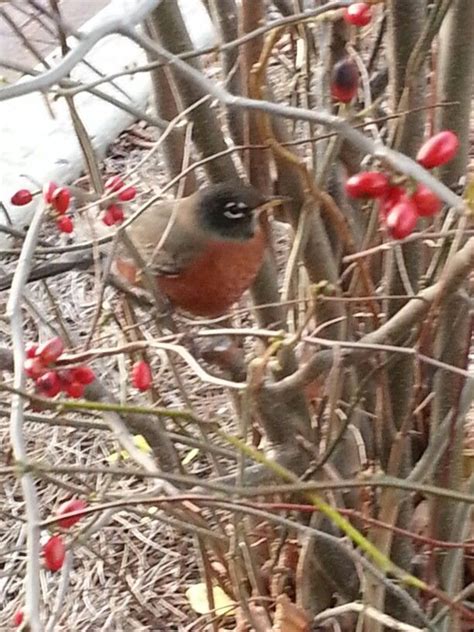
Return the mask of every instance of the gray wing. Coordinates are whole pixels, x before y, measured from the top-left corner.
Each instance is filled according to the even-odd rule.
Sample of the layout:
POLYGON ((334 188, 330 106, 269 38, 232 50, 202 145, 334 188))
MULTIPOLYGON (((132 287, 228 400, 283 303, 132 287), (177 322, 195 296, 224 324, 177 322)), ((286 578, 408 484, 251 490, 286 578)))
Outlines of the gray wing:
POLYGON ((178 261, 176 257, 169 253, 163 248, 158 252, 156 253, 152 260, 148 264, 147 266, 151 273, 158 276, 176 277, 186 268, 186 262, 181 259, 178 261))
POLYGON ((150 207, 128 228, 127 232, 144 259, 150 272, 157 275, 170 277, 177 276, 186 268, 199 251, 199 241, 178 219, 173 212, 176 207, 174 202, 160 204, 159 208, 150 207))

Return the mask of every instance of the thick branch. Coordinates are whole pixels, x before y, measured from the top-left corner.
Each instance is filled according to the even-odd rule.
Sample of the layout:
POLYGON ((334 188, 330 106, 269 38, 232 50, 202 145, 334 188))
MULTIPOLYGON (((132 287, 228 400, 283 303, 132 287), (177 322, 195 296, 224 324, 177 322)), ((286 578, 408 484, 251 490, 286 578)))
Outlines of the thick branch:
MULTIPOLYGON (((421 321, 426 315, 433 303, 442 303, 459 288, 474 266, 474 238, 471 238, 462 249, 455 254, 438 282, 418 294, 416 298, 412 299, 396 314, 379 328, 360 339, 359 344, 383 344, 390 341, 394 341, 407 334, 412 326, 421 321)), ((327 349, 315 354, 312 359, 292 375, 275 384, 267 386, 267 390, 276 396, 287 397, 294 389, 298 389, 314 380, 322 374, 330 369, 333 363, 334 353, 332 349, 327 349)), ((365 359, 372 353, 372 349, 357 348, 342 351, 342 362, 347 366, 365 359)))

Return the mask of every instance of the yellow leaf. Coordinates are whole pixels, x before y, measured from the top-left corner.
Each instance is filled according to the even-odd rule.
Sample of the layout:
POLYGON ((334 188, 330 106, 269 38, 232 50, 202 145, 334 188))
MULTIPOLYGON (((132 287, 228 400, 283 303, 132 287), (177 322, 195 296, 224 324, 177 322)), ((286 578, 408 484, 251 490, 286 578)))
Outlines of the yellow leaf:
MULTIPOLYGON (((151 448, 145 438, 141 435, 133 435, 133 441, 136 447, 141 451, 147 454, 151 453, 151 448)), ((107 457, 107 461, 112 464, 117 462, 120 460, 127 460, 129 457, 129 453, 125 450, 120 450, 122 451, 112 453, 107 457)))
POLYGON ((184 458, 183 457, 182 464, 183 466, 187 465, 196 458, 196 457, 199 453, 199 449, 197 448, 192 448, 187 454, 184 458))
POLYGON ((151 520, 151 516, 152 516, 158 512, 158 507, 154 506, 150 506, 147 511, 147 515, 142 517, 140 521, 140 524, 148 524, 151 520))
POLYGON ((133 440, 136 447, 143 452, 147 454, 151 453, 151 448, 146 439, 141 435, 134 435, 133 440))
POLYGON ((229 616, 234 614, 235 604, 225 592, 218 586, 213 586, 213 595, 215 606, 215 611, 211 611, 209 605, 206 584, 202 582, 191 586, 186 591, 186 595, 193 610, 199 614, 207 614, 211 612, 221 616, 229 616))
POLYGON ((120 460, 125 460, 129 458, 129 453, 125 450, 123 450, 119 452, 114 452, 110 454, 107 458, 107 461, 112 464, 116 463, 120 460))

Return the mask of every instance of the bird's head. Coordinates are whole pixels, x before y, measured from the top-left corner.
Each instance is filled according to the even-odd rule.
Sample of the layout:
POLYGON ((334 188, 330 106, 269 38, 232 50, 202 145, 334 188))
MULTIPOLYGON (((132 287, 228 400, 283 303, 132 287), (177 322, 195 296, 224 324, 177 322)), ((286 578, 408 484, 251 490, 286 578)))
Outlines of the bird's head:
POLYGON ((237 182, 226 182, 207 187, 200 192, 198 206, 199 219, 203 228, 218 239, 236 241, 245 241, 251 239, 255 234, 257 226, 257 218, 260 211, 280 203, 283 199, 266 197, 253 187, 237 182))

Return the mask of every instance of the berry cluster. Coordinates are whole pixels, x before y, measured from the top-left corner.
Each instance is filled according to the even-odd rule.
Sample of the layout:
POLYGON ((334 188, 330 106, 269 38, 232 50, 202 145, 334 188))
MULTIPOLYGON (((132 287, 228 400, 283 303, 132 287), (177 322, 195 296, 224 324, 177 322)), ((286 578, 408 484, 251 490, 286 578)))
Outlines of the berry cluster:
POLYGON ((59 187, 55 182, 49 182, 44 185, 43 190, 43 196, 44 200, 49 206, 50 213, 55 220, 57 228, 61 232, 69 234, 73 232, 74 225, 70 215, 66 214, 69 209, 71 200, 71 195, 70 190, 66 187, 59 187))
MULTIPOLYGON (((359 73, 356 62, 347 56, 335 64, 332 70, 330 84, 331 97, 335 100, 344 103, 351 102, 357 93, 359 82, 359 73)), ((353 3, 344 10, 343 18, 348 24, 359 27, 369 24, 372 18, 371 7, 366 3, 361 2, 357 3, 353 3)))
MULTIPOLYGON (((43 186, 43 198, 48 207, 50 214, 55 221, 58 231, 69 234, 73 232, 74 228, 73 220, 69 214, 71 199, 71 192, 69 188, 65 187, 59 187, 55 182, 49 182, 43 186)), ((122 223, 125 216, 122 204, 116 202, 128 202, 133 200, 137 194, 137 189, 133 186, 126 186, 121 177, 117 175, 108 179, 105 184, 105 188, 108 195, 113 194, 113 199, 108 204, 102 217, 102 221, 108 226, 122 223)), ((27 189, 20 189, 10 199, 12 205, 19 206, 24 206, 30 203, 39 192, 33 194, 27 189)))
POLYGON ((33 343, 28 344, 26 348, 26 358, 24 364, 24 370, 28 377, 34 380, 37 391, 46 397, 53 398, 61 391, 74 398, 80 398, 83 394, 86 386, 95 380, 95 375, 92 369, 86 366, 61 369, 54 368, 54 365, 64 351, 64 346, 62 341, 59 337, 55 337, 40 345, 33 343))
MULTIPOLYGON (((441 201, 429 188, 422 184, 405 186, 401 184, 392 183, 386 174, 374 171, 366 171, 357 174, 349 178, 346 183, 346 191, 351 198, 375 198, 380 200, 380 215, 391 237, 395 239, 402 239, 408 236, 414 229, 419 217, 429 217, 438 213, 442 207, 441 201)), ((417 154, 417 161, 424 167, 428 169, 434 168, 447 163, 455 156, 459 147, 459 140, 454 132, 446 130, 435 135, 424 143, 417 154)))
MULTIPOLYGON (((65 558, 66 548, 63 538, 61 534, 54 534, 47 540, 43 546, 42 551, 45 567, 52 572, 58 571, 62 567, 65 558)), ((73 498, 60 505, 56 513, 57 519, 56 524, 63 529, 69 529, 80 521, 87 506, 87 502, 82 499, 73 498)))
MULTIPOLYGON (((117 194, 117 199, 121 202, 128 202, 133 200, 136 196, 137 192, 135 186, 126 186, 122 179, 118 175, 109 178, 105 184, 105 187, 108 192, 117 194)), ((125 217, 122 205, 115 203, 111 203, 106 209, 102 219, 103 223, 109 226, 122 223, 125 217)))
MULTIPOLYGON (((50 213, 55 220, 58 231, 66 233, 72 233, 74 227, 73 222, 70 216, 66 214, 69 209, 71 200, 71 195, 70 190, 66 187, 59 187, 55 182, 49 182, 43 186, 43 197, 46 203, 49 207, 50 213)), ((23 206, 30 203, 33 198, 33 194, 27 189, 20 189, 10 199, 11 204, 15 206, 23 206)))
MULTIPOLYGON (((42 555, 44 567, 52 572, 58 572, 63 566, 66 554, 66 546, 62 534, 52 534, 42 546, 42 555)), ((61 529, 69 529, 82 519, 84 511, 87 507, 87 503, 84 499, 73 498, 61 504, 56 513, 57 518, 56 523, 61 529)), ((21 608, 14 613, 12 621, 13 625, 17 627, 22 626, 24 619, 24 613, 21 608)))
MULTIPOLYGON (((330 84, 331 95, 334 100, 344 103, 349 103, 356 96, 359 83, 359 73, 356 62, 347 56, 335 64, 332 70, 330 84)), ((369 24, 372 18, 371 7, 366 3, 361 2, 357 3, 353 3, 344 10, 343 18, 348 24, 359 27, 369 24)))

